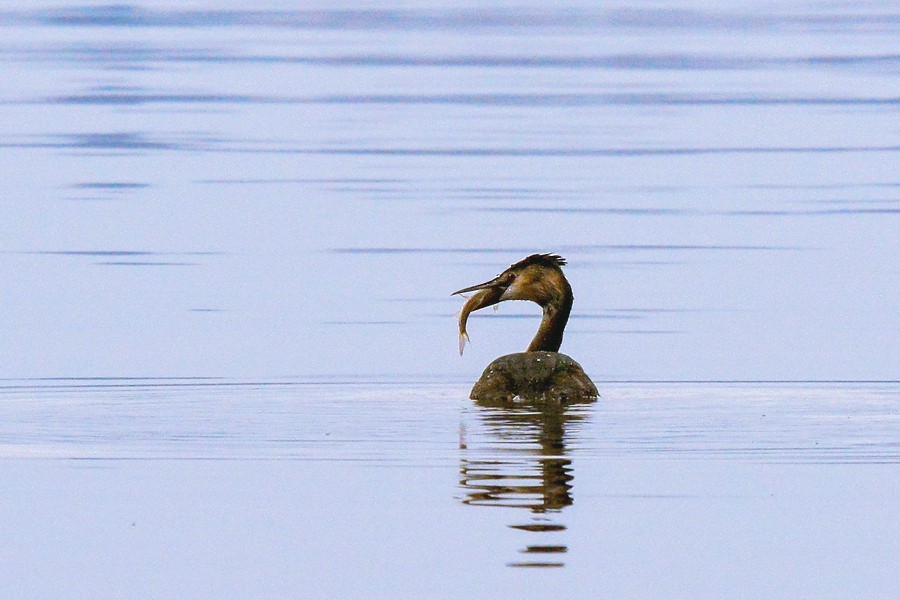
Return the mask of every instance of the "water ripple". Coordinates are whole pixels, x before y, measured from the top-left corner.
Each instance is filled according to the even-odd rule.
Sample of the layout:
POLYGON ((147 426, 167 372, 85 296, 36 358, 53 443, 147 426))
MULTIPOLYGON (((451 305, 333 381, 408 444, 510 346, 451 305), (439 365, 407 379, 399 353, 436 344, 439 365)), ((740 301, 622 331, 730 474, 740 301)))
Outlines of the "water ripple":
POLYGON ((102 90, 65 95, 47 96, 27 101, 5 101, 6 104, 39 104, 133 106, 160 104, 223 104, 290 105, 294 104, 407 105, 447 105, 501 107, 580 107, 603 106, 879 106, 891 107, 900 105, 900 96, 774 96, 758 94, 686 94, 664 93, 482 93, 450 94, 343 94, 308 96, 290 96, 213 93, 187 93, 102 90))
POLYGON ((612 70, 707 71, 736 71, 740 70, 841 68, 895 71, 900 65, 900 55, 887 53, 869 54, 840 54, 793 56, 739 55, 696 53, 641 53, 600 55, 470 54, 339 54, 333 55, 237 54, 222 50, 107 43, 102 45, 83 43, 76 45, 61 45, 45 48, 0 49, 0 55, 31 62, 60 61, 138 67, 150 63, 157 65, 188 63, 235 65, 302 65, 343 68, 378 67, 433 68, 612 70))
POLYGON ((456 440, 460 405, 468 389, 430 385, 383 385, 287 381, 241 383, 219 378, 135 379, 96 378, 92 379, 5 381, 0 386, 0 407, 5 416, 0 426, 0 455, 13 456, 141 458, 168 457, 384 461, 455 462, 458 444, 465 446, 465 468, 472 485, 472 501, 522 502, 539 510, 565 505, 564 496, 554 495, 532 502, 528 485, 511 491, 510 482, 495 478, 507 473, 502 466, 515 464, 518 480, 529 481, 557 462, 558 493, 565 495, 569 457, 641 457, 821 463, 900 463, 900 445, 896 434, 900 416, 896 382, 851 383, 684 383, 600 384, 603 396, 597 404, 581 407, 548 422, 529 407, 466 409, 464 440, 456 440), (564 445, 546 443, 548 425, 564 445))
POLYGON ((708 94, 634 93, 495 93, 486 94, 469 93, 465 94, 395 94, 325 95, 296 100, 302 102, 330 104, 377 104, 398 105, 403 104, 426 105, 431 104, 446 105, 523 106, 567 106, 572 107, 606 105, 645 106, 726 106, 739 105, 762 106, 855 106, 895 106, 900 105, 900 97, 894 96, 881 97, 795 96, 783 96, 708 94))
POLYGON ((900 152, 900 145, 858 146, 846 145, 842 146, 774 146, 714 147, 652 148, 498 148, 416 148, 362 147, 283 150, 271 150, 277 153, 319 154, 326 155, 448 157, 626 157, 749 154, 787 154, 880 153, 893 153, 900 152))
MULTIPOLYGON (((592 245, 566 246, 556 249, 560 252, 569 253, 626 252, 660 251, 664 252, 679 251, 693 252, 698 251, 791 251, 806 250, 810 248, 794 246, 757 245, 677 244, 608 244, 604 245, 592 245)), ((497 254, 518 255, 532 253, 534 249, 522 247, 491 248, 487 247, 477 248, 437 248, 415 247, 339 247, 330 249, 331 253, 342 254, 376 255, 383 254, 497 254)))
POLYGON ((417 30, 550 29, 567 28, 581 30, 608 28, 679 30, 779 30, 785 28, 832 28, 837 30, 864 27, 897 28, 900 24, 900 15, 890 12, 849 13, 836 11, 821 14, 755 13, 722 10, 623 8, 603 10, 580 8, 531 8, 513 11, 497 8, 436 8, 415 10, 383 9, 240 10, 236 9, 181 10, 144 8, 127 4, 3 11, 0 15, 0 25, 35 25, 73 27, 135 27, 192 28, 213 27, 256 28, 265 27, 322 30, 417 30))

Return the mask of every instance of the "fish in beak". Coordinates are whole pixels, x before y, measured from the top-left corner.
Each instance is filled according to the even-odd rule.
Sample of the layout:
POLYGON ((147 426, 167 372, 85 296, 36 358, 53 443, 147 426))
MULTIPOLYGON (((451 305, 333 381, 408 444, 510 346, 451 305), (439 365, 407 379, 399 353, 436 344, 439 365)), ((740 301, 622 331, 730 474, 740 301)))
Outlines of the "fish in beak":
POLYGON ((477 292, 468 299, 459 314, 459 352, 462 356, 465 345, 469 338, 466 329, 467 320, 469 315, 473 312, 482 308, 498 304, 507 287, 503 282, 500 276, 492 280, 456 291, 452 295, 457 295, 472 292, 477 292))

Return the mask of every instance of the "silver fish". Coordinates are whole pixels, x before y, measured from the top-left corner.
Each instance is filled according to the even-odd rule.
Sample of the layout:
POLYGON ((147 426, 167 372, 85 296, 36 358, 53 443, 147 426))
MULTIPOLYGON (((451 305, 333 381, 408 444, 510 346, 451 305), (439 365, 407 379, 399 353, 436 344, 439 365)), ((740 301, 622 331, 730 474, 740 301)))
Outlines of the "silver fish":
POLYGON ((466 329, 467 320, 470 313, 485 307, 497 304, 503 294, 504 289, 496 287, 492 287, 479 290, 467 300, 459 315, 459 352, 462 356, 465 345, 469 338, 466 329))

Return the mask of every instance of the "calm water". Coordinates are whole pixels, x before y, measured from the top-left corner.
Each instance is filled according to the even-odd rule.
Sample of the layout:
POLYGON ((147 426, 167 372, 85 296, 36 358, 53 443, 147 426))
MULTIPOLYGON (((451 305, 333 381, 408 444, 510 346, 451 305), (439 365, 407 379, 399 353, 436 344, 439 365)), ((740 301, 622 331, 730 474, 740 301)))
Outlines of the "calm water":
MULTIPOLYGON (((7 377, 372 377, 472 379, 491 358, 526 345, 537 324, 530 318, 473 321, 471 355, 456 357, 453 318, 461 303, 448 292, 486 279, 532 251, 556 251, 568 258, 577 303, 565 347, 599 379, 897 379, 900 360, 900 256, 897 137, 900 4, 809 3, 749 8, 740 3, 638 3, 514 9, 499 4, 409 8, 349 3, 344 8, 224 3, 184 11, 171 4, 7 6, 1 13, 0 155, 5 166, 0 191, 0 270, 2 291, 0 375, 7 377)), ((500 317, 536 315, 536 307, 502 307, 500 317)))
POLYGON ((896 591, 900 379, 899 4, 895 2, 753 4, 719 2, 515 4, 231 3, 0 3, 0 337, 0 582, 16 581, 15 597, 544 597, 561 589, 619 598, 890 598, 896 591), (563 347, 599 383, 602 401, 556 413, 475 406, 467 390, 491 358, 526 347, 539 319, 536 306, 514 305, 472 316, 467 354, 457 356, 454 290, 487 279, 536 250, 563 254, 577 300, 563 347))
POLYGON ((600 402, 561 410, 477 406, 466 399, 467 387, 385 384, 379 385, 122 380, 9 386, 1 390, 0 505, 5 540, 0 546, 0 574, 14 597, 439 597, 546 597, 563 586, 574 597, 660 598, 828 598, 887 597, 895 589, 900 537, 896 508, 900 493, 900 411, 895 384, 760 385, 738 384, 606 384, 600 402))

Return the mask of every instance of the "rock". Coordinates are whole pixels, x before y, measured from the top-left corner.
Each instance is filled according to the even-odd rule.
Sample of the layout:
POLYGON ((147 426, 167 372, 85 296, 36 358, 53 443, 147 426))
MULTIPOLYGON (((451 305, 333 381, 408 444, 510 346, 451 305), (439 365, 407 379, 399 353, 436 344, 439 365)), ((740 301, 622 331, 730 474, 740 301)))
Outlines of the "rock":
POLYGON ((498 358, 490 363, 474 386, 470 394, 471 399, 483 402, 512 403, 517 396, 520 401, 535 402, 573 403, 594 401, 598 396, 598 390, 579 364, 569 356, 556 352, 537 351, 509 354, 498 358))

